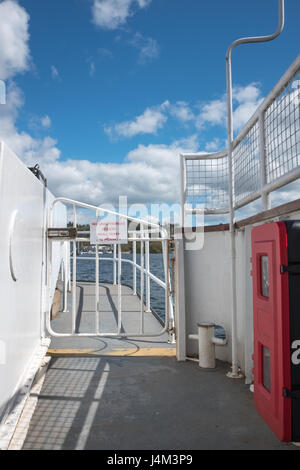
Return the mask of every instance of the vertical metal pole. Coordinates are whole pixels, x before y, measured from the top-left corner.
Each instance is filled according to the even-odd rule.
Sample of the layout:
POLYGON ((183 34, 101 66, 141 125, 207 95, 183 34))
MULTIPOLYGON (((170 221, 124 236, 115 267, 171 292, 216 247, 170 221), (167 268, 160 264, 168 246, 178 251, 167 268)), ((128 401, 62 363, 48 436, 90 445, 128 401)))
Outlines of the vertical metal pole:
POLYGON ((150 287, 151 289, 150 280, 150 242, 146 240, 145 244, 146 258, 146 312, 150 313, 151 311, 151 294, 150 287))
POLYGON ((65 252, 66 253, 65 257, 65 261, 63 262, 64 272, 64 294, 63 309, 63 313, 66 313, 68 308, 68 295, 67 297, 68 291, 68 283, 67 272, 68 268, 67 257, 67 241, 64 246, 65 252))
POLYGON ((165 324, 168 325, 168 330, 169 338, 168 343, 173 344, 174 339, 173 334, 170 330, 174 328, 171 326, 170 311, 170 296, 169 273, 169 259, 168 244, 168 240, 163 240, 162 244, 163 246, 163 262, 164 266, 165 282, 165 287, 166 285, 165 292, 165 324))
POLYGON ((239 378, 242 376, 239 372, 237 354, 237 304, 236 281, 236 255, 235 232, 234 188, 233 159, 233 140, 234 136, 233 125, 233 104, 232 81, 232 53, 235 48, 240 45, 245 44, 271 41, 280 35, 284 27, 284 14, 285 0, 278 0, 279 12, 279 24, 275 33, 271 35, 266 36, 242 38, 237 40, 232 43, 227 52, 226 59, 227 91, 227 103, 228 159, 229 181, 230 230, 231 244, 231 270, 232 292, 232 372, 228 376, 232 378, 239 378))
POLYGON ((231 56, 231 52, 228 53, 227 60, 227 111, 228 133, 228 163, 229 185, 230 232, 231 269, 231 292, 232 314, 232 372, 228 375, 233 378, 239 377, 239 372, 237 354, 237 306, 236 283, 236 254, 235 231, 234 191, 233 159, 233 112, 232 89, 232 79, 231 56))
POLYGON ((134 262, 133 269, 133 295, 136 296, 137 294, 137 270, 136 266, 137 260, 137 252, 136 254, 137 243, 135 240, 133 243, 133 264, 134 262))
POLYGON ((261 189, 262 207, 263 211, 270 209, 270 198, 269 194, 264 191, 264 188, 267 183, 266 166, 266 152, 265 129, 265 119, 264 112, 260 112, 259 117, 259 147, 260 169, 260 181, 261 189))
POLYGON ((144 267, 144 249, 143 232, 144 228, 142 224, 140 225, 141 237, 141 252, 140 257, 141 275, 140 280, 141 278, 140 285, 141 305, 141 334, 144 334, 144 280, 145 276, 144 267))
MULTIPOLYGON (((99 334, 99 299, 100 301, 99 294, 99 248, 97 244, 96 245, 96 258, 95 263, 96 261, 95 272, 95 326, 96 334, 99 334)), ((99 212, 97 210, 96 214, 97 220, 97 224, 98 222, 99 216, 99 212)))
POLYGON ((185 214, 186 194, 186 160, 183 154, 180 157, 181 177, 181 212, 182 210, 181 216, 182 232, 183 232, 185 225, 185 214))
POLYGON ((118 245, 114 244, 113 249, 113 285, 116 285, 117 283, 117 246, 118 245))
POLYGON ((120 244, 118 246, 118 334, 122 333, 121 332, 122 326, 122 287, 121 283, 122 269, 122 248, 120 244))
MULTIPOLYGON (((77 275, 77 244, 75 239, 73 242, 73 275, 72 296, 72 334, 76 334, 76 305, 77 295, 76 289, 77 285, 76 281, 77 275)), ((77 220, 76 207, 74 204, 73 208, 74 218, 74 228, 78 227, 77 226, 77 220)))

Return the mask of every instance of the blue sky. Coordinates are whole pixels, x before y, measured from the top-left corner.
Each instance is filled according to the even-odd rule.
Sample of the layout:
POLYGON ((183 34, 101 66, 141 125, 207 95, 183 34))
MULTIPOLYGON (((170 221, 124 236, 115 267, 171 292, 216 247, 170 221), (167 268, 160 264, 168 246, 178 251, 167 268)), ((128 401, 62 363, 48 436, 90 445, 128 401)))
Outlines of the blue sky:
MULTIPOLYGON (((27 13, 13 23, 12 15, 8 15, 12 31, 18 36, 18 27, 22 30, 20 45, 24 47, 23 56, 7 71, 9 60, 16 61, 15 56, 9 56, 4 34, 5 19, 0 20, 0 37, 1 41, 0 64, 12 94, 8 99, 15 99, 10 116, 4 116, 9 121, 1 135, 28 165, 38 160, 48 175, 51 189, 60 195, 65 190, 70 197, 76 195, 76 187, 79 198, 95 202, 102 198, 110 183, 114 188, 114 193, 128 189, 132 201, 148 203, 159 199, 171 202, 177 198, 177 182, 170 191, 168 187, 178 174, 177 166, 164 181, 172 157, 176 161, 178 150, 210 151, 224 148, 226 136, 224 106, 226 49, 233 40, 241 36, 266 34, 274 31, 277 26, 277 0, 209 0, 77 0, 19 0, 5 0, 0 3, 13 11, 21 9, 27 13), (98 187, 92 195, 86 196, 90 181, 98 187), (62 175, 72 181, 69 188, 64 187, 62 175), (83 178, 84 171, 96 177, 83 178), (153 168, 158 172, 148 178, 153 168), (105 183, 98 178, 105 173, 105 183), (166 158, 165 165, 158 166, 166 158)), ((245 122, 299 53, 300 1, 286 0, 286 27, 281 37, 270 44, 245 46, 235 51, 233 57, 234 83, 236 87, 236 129, 240 129, 245 122)))

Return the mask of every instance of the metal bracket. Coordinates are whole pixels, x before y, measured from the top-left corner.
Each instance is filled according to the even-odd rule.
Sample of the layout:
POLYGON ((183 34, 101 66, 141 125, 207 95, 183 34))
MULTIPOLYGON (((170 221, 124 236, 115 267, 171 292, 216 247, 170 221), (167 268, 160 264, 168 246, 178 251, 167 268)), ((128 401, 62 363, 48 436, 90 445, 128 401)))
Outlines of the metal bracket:
POLYGON ((285 398, 300 399, 300 388, 299 390, 295 390, 291 391, 287 389, 284 389, 283 392, 285 398))
POLYGON ((300 274, 300 264, 294 264, 296 265, 284 266, 286 265, 281 265, 280 270, 281 274, 289 273, 292 274, 300 274))
POLYGON ((61 241, 66 240, 64 241, 71 240, 76 240, 78 232, 77 233, 77 228, 73 227, 70 227, 66 228, 49 228, 48 231, 48 238, 54 241, 61 241))

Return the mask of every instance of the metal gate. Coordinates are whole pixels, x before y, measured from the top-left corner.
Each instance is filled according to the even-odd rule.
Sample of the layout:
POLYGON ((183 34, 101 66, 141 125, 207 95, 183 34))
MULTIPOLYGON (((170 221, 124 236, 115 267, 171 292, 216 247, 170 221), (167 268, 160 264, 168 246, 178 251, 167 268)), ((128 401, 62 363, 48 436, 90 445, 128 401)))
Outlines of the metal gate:
POLYGON ((50 208, 48 231, 48 252, 47 273, 49 298, 46 319, 46 326, 49 333, 54 337, 93 337, 120 338, 159 337, 167 333, 169 334, 169 342, 175 342, 175 327, 171 285, 169 243, 167 230, 157 224, 91 205, 64 198, 56 198, 50 208), (95 248, 95 257, 80 257, 81 262, 90 261, 95 261, 95 330, 87 333, 76 333, 76 320, 77 310, 76 299, 78 247, 81 243, 91 243, 91 231, 78 231, 78 208, 94 212, 97 222, 103 217, 114 217, 118 224, 126 222, 126 226, 128 241, 132 246, 133 255, 132 259, 122 258, 122 246, 123 242, 116 239, 109 243, 113 248, 113 257, 103 257, 99 255, 98 244, 92 244, 95 248), (55 332, 51 325, 51 307, 52 301, 50 292, 54 289, 51 285, 52 271, 52 250, 54 241, 59 241, 65 244, 65 248, 68 253, 69 262, 62 264, 62 277, 64 288, 64 311, 67 311, 68 289, 72 290, 72 331, 65 333, 55 332), (109 333, 100 331, 99 320, 101 313, 99 302, 99 268, 103 262, 112 263, 113 284, 118 286, 117 330, 109 333), (135 331, 122 333, 122 267, 124 263, 131 265, 133 270, 133 295, 137 295, 137 273, 140 272, 140 319, 135 331), (164 289, 165 318, 163 327, 159 333, 145 331, 145 312, 151 312, 151 294, 150 289, 151 281, 164 289), (150 271, 150 246, 151 242, 161 242, 164 272, 164 280, 160 279, 150 271), (72 208, 73 216, 73 225, 66 228, 58 228, 53 225, 54 221, 53 213, 57 203, 62 203, 72 208), (140 244, 140 265, 137 261, 137 249, 140 244), (70 274, 72 270, 72 281, 70 274))

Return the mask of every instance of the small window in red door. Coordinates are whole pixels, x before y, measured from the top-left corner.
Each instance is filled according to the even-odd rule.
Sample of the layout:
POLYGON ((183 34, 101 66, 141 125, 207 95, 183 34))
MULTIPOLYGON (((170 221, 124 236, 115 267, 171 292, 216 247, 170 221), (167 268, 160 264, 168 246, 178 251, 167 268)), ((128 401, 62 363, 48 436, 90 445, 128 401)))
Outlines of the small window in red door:
POLYGON ((260 287, 261 293, 260 291, 261 296, 267 299, 269 299, 270 295, 270 291, 269 272, 269 259, 267 255, 262 255, 260 258, 260 287))
POLYGON ((269 392, 271 392, 271 362, 270 351, 267 347, 263 346, 262 348, 263 362, 263 385, 265 389, 269 392))

